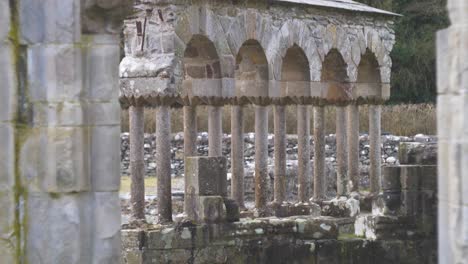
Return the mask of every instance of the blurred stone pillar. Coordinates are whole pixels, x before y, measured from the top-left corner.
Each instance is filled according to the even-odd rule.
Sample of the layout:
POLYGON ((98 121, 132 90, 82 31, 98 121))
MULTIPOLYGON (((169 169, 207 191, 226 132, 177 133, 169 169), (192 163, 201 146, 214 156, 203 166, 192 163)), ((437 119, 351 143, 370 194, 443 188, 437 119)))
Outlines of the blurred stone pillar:
POLYGON ((285 105, 275 105, 274 108, 274 174, 274 201, 279 204, 282 204, 286 197, 286 122, 285 105))
POLYGON ((145 219, 145 190, 144 179, 145 173, 144 150, 144 108, 139 106, 138 107, 132 106, 129 109, 129 121, 130 139, 130 162, 131 184, 131 197, 132 215, 137 219, 145 219))
POLYGON ((268 192, 268 123, 268 108, 265 106, 255 105, 255 205, 259 215, 265 215, 267 210, 268 192))
POLYGON ((438 124, 438 200, 439 204, 438 213, 438 219, 439 263, 465 263, 468 257, 468 121, 467 117, 468 109, 468 60, 465 60, 468 56, 468 0, 448 0, 449 15, 452 25, 448 28, 437 33, 437 66, 438 96, 437 100, 438 124))
POLYGON ((222 111, 223 111, 222 107, 216 106, 208 106, 208 139, 209 145, 208 156, 215 157, 222 156, 222 140, 223 136, 222 125, 222 111))
POLYGON ((232 105, 231 108, 231 176, 231 196, 238 204, 240 209, 245 208, 244 201, 244 111, 243 106, 237 105, 232 105))
MULTIPOLYGON (((192 156, 198 156, 197 145, 196 143, 197 141, 198 126, 197 121, 197 106, 183 106, 184 132, 184 157, 186 158, 192 156)), ((184 199, 184 212, 186 212, 189 205, 187 199, 184 199)), ((185 194, 188 192, 186 184, 185 186, 185 194)), ((186 160, 184 160, 184 167, 186 163, 186 160)), ((186 179, 187 175, 185 175, 185 181, 186 179)))
POLYGON ((158 222, 163 224, 172 222, 172 207, 171 184, 171 127, 170 106, 162 105, 156 108, 156 146, 157 188, 158 212, 158 222))
POLYGON ((370 179, 370 188, 371 194, 378 194, 381 189, 381 126, 381 105, 369 105, 369 125, 370 147, 370 169, 369 173, 370 179))
POLYGON ((336 106, 336 146, 337 168, 337 196, 344 196, 349 194, 348 186, 349 184, 349 178, 347 172, 347 159, 346 124, 346 119, 347 119, 345 107, 341 106, 336 106))
POLYGON ((198 130, 197 115, 197 106, 183 106, 184 124, 184 156, 198 156, 197 145, 198 130))
POLYGON ((325 121, 324 123, 325 115, 325 108, 322 106, 315 106, 314 109, 314 193, 313 197, 315 201, 320 201, 325 198, 326 190, 325 160, 325 121))
POLYGON ((347 106, 347 138, 348 160, 347 158, 348 175, 351 185, 348 191, 353 192, 359 191, 359 128, 359 107, 355 104, 351 104, 347 106))
POLYGON ((308 105, 297 105, 297 123, 298 145, 298 198, 299 202, 304 202, 308 200, 308 184, 311 170, 310 165, 310 113, 308 105))

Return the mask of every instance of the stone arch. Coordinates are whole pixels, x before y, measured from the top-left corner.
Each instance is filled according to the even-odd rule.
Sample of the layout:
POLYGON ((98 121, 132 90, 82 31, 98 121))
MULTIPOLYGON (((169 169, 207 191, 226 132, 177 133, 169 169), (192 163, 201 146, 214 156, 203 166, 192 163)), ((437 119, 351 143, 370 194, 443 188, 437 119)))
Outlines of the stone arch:
POLYGON ((211 96, 222 97, 222 84, 221 80, 222 76, 220 60, 217 50, 213 42, 205 36, 200 34, 197 34, 192 36, 191 40, 187 44, 182 58, 183 72, 183 85, 184 95, 193 96, 198 96, 202 97, 211 96))
POLYGON ((281 70, 281 96, 310 96, 310 70, 309 61, 306 55, 302 49, 296 44, 295 44, 287 50, 285 55, 282 61, 281 70))
POLYGON ((348 66, 342 56, 340 52, 336 49, 332 48, 324 58, 321 74, 322 94, 329 100, 337 101, 341 101, 348 100, 352 98, 351 89, 349 83, 349 78, 347 72, 348 66))
POLYGON ((174 25, 175 39, 174 37, 175 55, 179 58, 183 58, 188 44, 195 35, 202 35, 211 41, 216 49, 219 56, 220 64, 226 66, 221 68, 221 77, 234 78, 234 71, 233 66, 234 62, 233 53, 232 53, 228 43, 228 38, 219 20, 219 19, 213 11, 206 7, 202 7, 190 6, 179 16, 174 25))
POLYGON ((357 96, 364 97, 372 97, 381 96, 382 92, 380 66, 374 53, 367 49, 366 48, 366 52, 361 56, 360 62, 358 68, 356 86, 356 92, 357 96))
POLYGON ((276 80, 281 80, 281 75, 283 63, 283 60, 291 47, 296 46, 300 48, 308 61, 309 65, 308 69, 310 70, 309 76, 309 80, 314 81, 319 81, 320 70, 321 66, 321 60, 318 52, 318 48, 315 41, 311 41, 314 37, 307 24, 300 20, 295 19, 291 21, 285 22, 279 31, 281 38, 277 43, 276 51, 277 49, 278 51, 273 58, 271 67, 275 69, 273 72, 278 72, 276 80))
POLYGON ((236 57, 236 69, 235 73, 236 85, 236 96, 257 97, 269 97, 269 66, 267 58, 263 48, 257 40, 250 39, 242 44, 236 57))

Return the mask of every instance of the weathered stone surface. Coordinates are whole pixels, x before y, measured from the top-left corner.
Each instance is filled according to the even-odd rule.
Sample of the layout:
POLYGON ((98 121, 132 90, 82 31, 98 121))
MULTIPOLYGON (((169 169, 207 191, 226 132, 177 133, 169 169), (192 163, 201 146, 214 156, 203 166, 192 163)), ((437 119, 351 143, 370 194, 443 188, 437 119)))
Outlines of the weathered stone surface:
POLYGON ((117 190, 116 192, 98 192, 94 193, 94 221, 92 224, 94 229, 93 246, 94 244, 93 253, 93 258, 92 263, 121 263, 121 225, 120 204, 117 190))
POLYGON ((226 209, 226 219, 228 222, 232 222, 239 221, 240 217, 240 213, 239 206, 235 200, 225 198, 224 200, 224 204, 226 209))
POLYGON ((26 246, 27 250, 26 260, 31 263, 91 263, 90 254, 82 254, 82 250, 90 249, 92 245, 88 244, 82 249, 82 239, 91 232, 90 226, 93 222, 87 222, 86 216, 91 215, 92 201, 88 195, 84 194, 51 194, 43 193, 39 194, 29 193, 27 203, 27 212, 30 217, 34 216, 34 221, 27 221, 25 228, 28 232, 28 238, 26 246))
POLYGON ((80 48, 75 45, 61 44, 50 44, 48 45, 40 45, 30 46, 28 49, 27 73, 30 80, 29 84, 30 100, 35 101, 47 101, 51 102, 72 101, 79 101, 84 90, 82 76, 82 53, 80 48), (70 67, 72 65, 75 67, 70 67))
POLYGON ((401 164, 410 164, 429 165, 433 165, 437 164, 437 144, 431 143, 406 143, 400 144, 399 151, 399 159, 401 164))
MULTIPOLYGON (((13 48, 10 44, 2 42, 2 38, 0 36, 0 64, 5 66, 0 72, 0 79, 2 82, 2 95, 0 98, 0 121, 6 121, 13 120, 14 116, 14 112, 16 105, 16 82, 13 67, 13 48)), ((0 15, 1 20, 2 15, 0 15)), ((3 10, 0 12, 4 12, 3 10)))
POLYGON ((10 10, 9 1, 3 1, 1 2, 0 3, 0 22, 3 26, 0 30, 0 46, 4 42, 6 42, 8 34, 9 34, 10 24, 11 17, 10 16, 10 10))
POLYGON ((223 197, 219 196, 199 196, 198 221, 204 223, 217 223, 225 221, 227 216, 226 210, 226 206, 225 206, 223 197))
POLYGON ((13 190, 10 191, 0 191, 0 199, 3 203, 0 203, 0 240, 6 244, 10 243, 11 248, 16 248, 14 234, 16 232, 15 227, 15 212, 16 204, 13 190))
POLYGON ((14 126, 10 124, 0 123, 0 146, 2 146, 2 150, 0 153, 0 193, 6 191, 12 191, 14 187, 15 179, 15 170, 14 157, 15 153, 14 146, 14 126))
POLYGON ((120 127, 116 126, 97 126, 90 128, 91 143, 90 148, 90 173, 92 190, 100 192, 105 191, 119 191, 120 187, 120 166, 118 166, 119 162, 119 149, 120 145, 119 143, 120 127))
POLYGON ((85 61, 87 66, 86 83, 87 88, 86 93, 88 100, 93 101, 101 101, 114 100, 118 95, 118 89, 115 88, 119 85, 118 79, 115 78, 119 71, 118 65, 119 65, 120 50, 118 45, 119 39, 117 35, 99 34, 97 35, 84 35, 83 38, 88 42, 84 53, 85 61))
POLYGON ((27 187, 30 192, 36 192, 41 191, 57 193, 76 192, 89 190, 90 185, 89 164, 88 156, 89 144, 88 130, 81 127, 51 127, 32 130, 29 137, 24 143, 21 150, 21 158, 20 163, 23 180, 25 184, 28 183, 27 187), (47 159, 44 159, 44 155, 47 155, 47 159))
POLYGON ((188 194, 194 194, 202 196, 218 195, 223 197, 227 197, 226 157, 199 157, 186 157, 186 162, 185 169, 188 189, 187 187, 188 194))
POLYGON ((27 0, 19 2, 20 26, 21 42, 25 44, 42 43, 66 43, 71 44, 79 41, 81 33, 80 12, 80 3, 72 0, 60 0, 46 1, 27 0))
POLYGON ((322 215, 328 216, 339 217, 356 217, 360 212, 360 204, 359 200, 355 199, 352 197, 349 198, 345 197, 339 197, 333 199, 329 201, 325 201, 322 207, 322 215))

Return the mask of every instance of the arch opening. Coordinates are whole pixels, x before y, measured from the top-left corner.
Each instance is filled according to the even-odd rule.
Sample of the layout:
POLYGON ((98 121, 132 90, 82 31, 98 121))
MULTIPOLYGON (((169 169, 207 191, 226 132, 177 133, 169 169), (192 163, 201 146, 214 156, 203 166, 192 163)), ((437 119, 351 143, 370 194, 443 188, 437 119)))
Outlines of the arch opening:
POLYGON ((382 93, 381 88, 381 83, 380 68, 376 58, 374 54, 370 50, 366 50, 366 52, 361 58, 360 63, 358 67, 357 86, 357 92, 359 96, 367 97, 374 96, 381 96, 382 93))
POLYGON ((304 52, 300 47, 295 44, 290 48, 287 51, 283 60, 281 76, 281 96, 311 96, 310 87, 310 71, 309 62, 304 52))
POLYGON ((248 40, 242 45, 236 58, 236 68, 235 72, 236 86, 236 96, 260 97, 264 97, 268 96, 268 82, 269 78, 268 67, 268 62, 264 50, 258 41, 254 40, 248 40))
POLYGON ((347 66, 342 56, 337 49, 331 49, 329 53, 325 57, 322 66, 321 78, 321 82, 327 87, 326 92, 326 98, 330 100, 346 100, 352 97, 349 84, 349 79, 347 73, 347 66))
POLYGON ((209 96, 214 97, 222 97, 221 68, 220 60, 217 51, 213 42, 205 36, 201 35, 194 35, 187 45, 184 52, 183 63, 183 74, 184 78, 183 85, 184 94, 191 96, 196 96, 205 97, 209 96))

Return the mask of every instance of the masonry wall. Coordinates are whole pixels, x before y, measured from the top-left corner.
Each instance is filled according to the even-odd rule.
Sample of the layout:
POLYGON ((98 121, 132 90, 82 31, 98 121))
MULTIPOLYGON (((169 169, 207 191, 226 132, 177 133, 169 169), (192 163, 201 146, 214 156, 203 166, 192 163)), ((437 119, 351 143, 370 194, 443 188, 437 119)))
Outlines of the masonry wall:
POLYGON ((438 174, 439 196, 439 247, 440 263, 464 263, 468 258, 468 120, 468 63, 466 59, 468 55, 468 2, 464 0, 449 0, 447 4, 452 25, 448 28, 438 32, 437 41, 437 51, 438 121, 439 155, 439 170, 438 174))
POLYGON ((121 21, 128 10, 130 1, 76 1, 72 0, 40 1, 33 0, 11 1, 1 0, 0 5, 0 81, 1 85, 0 108, 0 208, 0 263, 117 263, 120 259, 120 210, 118 194, 120 181, 119 166, 120 107, 118 101, 119 30, 121 21))

